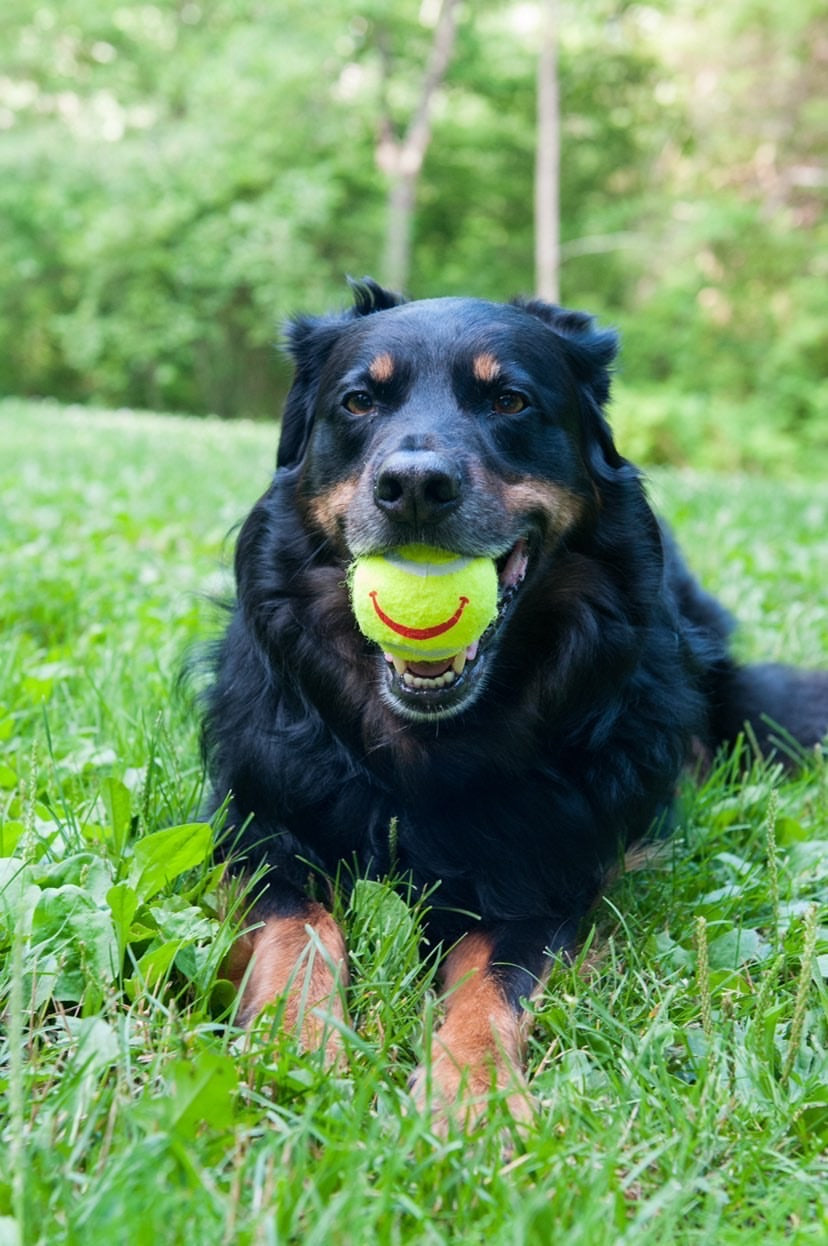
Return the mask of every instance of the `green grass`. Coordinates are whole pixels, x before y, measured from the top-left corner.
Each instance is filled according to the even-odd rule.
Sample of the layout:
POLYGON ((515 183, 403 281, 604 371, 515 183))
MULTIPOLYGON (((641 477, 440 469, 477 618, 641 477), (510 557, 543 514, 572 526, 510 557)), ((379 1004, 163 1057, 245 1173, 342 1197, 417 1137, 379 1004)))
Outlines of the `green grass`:
MULTIPOLYGON (((73 410, 11 402, 0 405, 3 577, 0 586, 0 1005, 0 1246, 72 1243, 444 1243, 646 1243, 820 1242, 828 1236, 828 777, 822 764, 793 780, 756 765, 745 779, 727 765, 682 797, 680 828, 660 859, 619 881, 598 911, 579 966, 557 969, 537 1005, 529 1067, 540 1113, 528 1136, 513 1139, 502 1104, 493 1099, 487 1124, 473 1137, 436 1138, 408 1102, 406 1083, 436 1012, 431 968, 417 963, 417 919, 386 885, 362 882, 342 917, 350 939, 353 976, 344 1063, 332 1076, 266 1022, 249 1038, 226 1023, 231 999, 218 968, 232 935, 209 854, 210 832, 194 822, 201 785, 194 714, 173 686, 182 655, 217 626, 205 594, 223 591, 232 547, 229 531, 267 482, 276 442, 272 427, 73 410)), ((741 652, 820 664, 828 648, 828 488, 664 472, 652 487, 706 583, 742 616, 741 652)))

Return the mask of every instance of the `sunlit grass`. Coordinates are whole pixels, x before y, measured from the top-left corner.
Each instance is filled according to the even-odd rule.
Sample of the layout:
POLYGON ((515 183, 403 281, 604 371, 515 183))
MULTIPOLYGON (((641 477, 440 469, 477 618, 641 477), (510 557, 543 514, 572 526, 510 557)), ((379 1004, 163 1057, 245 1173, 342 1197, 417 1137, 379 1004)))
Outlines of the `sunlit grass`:
MULTIPOLYGON (((682 791, 678 832, 641 870, 620 880, 596 913, 577 966, 557 968, 535 1007, 529 1067, 540 1111, 529 1134, 517 1137, 497 1100, 476 1136, 438 1139, 412 1109, 405 1089, 435 1016, 432 963, 420 963, 417 917, 386 884, 360 882, 341 915, 349 935, 353 978, 342 1065, 331 1074, 265 1020, 249 1038, 231 1026, 232 996, 219 971, 233 933, 205 829, 195 823, 201 784, 195 716, 174 682, 185 654, 217 626, 209 596, 226 592, 232 528, 267 482, 276 447, 274 428, 8 403, 0 405, 3 578, 0 587, 0 1000, 5 1030, 0 1062, 0 1243, 357 1243, 710 1243, 825 1240, 828 1230, 828 929, 828 775, 817 761, 798 779, 757 764, 746 777, 729 763, 682 791)), ((742 652, 824 664, 828 640, 828 488, 664 472, 652 486, 702 577, 743 618, 742 652)))

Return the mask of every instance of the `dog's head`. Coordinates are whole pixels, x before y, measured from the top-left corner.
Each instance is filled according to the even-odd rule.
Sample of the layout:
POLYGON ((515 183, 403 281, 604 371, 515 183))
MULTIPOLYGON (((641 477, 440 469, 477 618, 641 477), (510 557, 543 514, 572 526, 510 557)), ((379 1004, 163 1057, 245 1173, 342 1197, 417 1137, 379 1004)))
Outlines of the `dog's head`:
POLYGON ((344 564, 358 556, 416 543, 496 560, 500 585, 499 613, 478 646, 441 663, 395 663, 378 655, 385 701, 407 718, 431 720, 459 712, 478 696, 508 620, 532 578, 578 526, 600 507, 602 492, 626 466, 618 455, 601 409, 609 392, 609 368, 617 347, 614 333, 597 330, 591 317, 539 302, 498 303, 456 298, 407 302, 370 281, 355 284, 355 306, 341 315, 294 320, 288 340, 297 371, 285 410, 279 452, 279 469, 292 476, 305 524, 318 533, 333 558, 344 564))

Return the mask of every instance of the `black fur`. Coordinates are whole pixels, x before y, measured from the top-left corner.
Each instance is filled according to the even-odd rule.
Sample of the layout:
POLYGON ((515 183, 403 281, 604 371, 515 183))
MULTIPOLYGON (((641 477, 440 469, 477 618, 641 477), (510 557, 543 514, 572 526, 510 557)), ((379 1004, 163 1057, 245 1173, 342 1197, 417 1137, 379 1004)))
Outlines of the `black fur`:
POLYGON ((430 894, 429 937, 449 945, 471 927, 488 933, 506 996, 516 1003, 542 971, 545 955, 571 948, 579 922, 624 847, 669 819, 677 779, 697 740, 711 751, 735 737, 747 717, 767 745, 766 713, 806 746, 827 729, 828 677, 773 667, 737 668, 729 655, 730 617, 692 580, 675 545, 650 510, 639 474, 617 451, 604 414, 616 339, 586 316, 535 302, 501 305, 454 299, 406 303, 369 281, 355 285, 355 306, 341 315, 294 320, 288 336, 297 371, 284 414, 276 476, 240 531, 236 555, 238 601, 220 650, 206 709, 205 739, 216 807, 231 793, 229 816, 236 859, 248 868, 265 862, 270 871, 261 913, 301 913, 311 873, 333 877, 341 863, 381 875, 392 870, 430 894), (417 541, 502 559, 525 538, 530 566, 505 619, 457 692, 430 700, 402 692, 383 656, 355 628, 345 585, 345 568, 353 555, 417 541), (389 463, 404 462, 402 501, 384 498, 376 483, 389 463), (494 383, 474 378, 473 360, 484 352, 502 367, 494 383), (375 380, 368 367, 381 354, 393 358, 393 377, 375 380), (342 403, 354 390, 375 404, 366 414, 352 414, 342 403), (500 390, 523 395, 525 409, 503 415, 500 390), (533 485, 521 508, 516 485, 533 485))

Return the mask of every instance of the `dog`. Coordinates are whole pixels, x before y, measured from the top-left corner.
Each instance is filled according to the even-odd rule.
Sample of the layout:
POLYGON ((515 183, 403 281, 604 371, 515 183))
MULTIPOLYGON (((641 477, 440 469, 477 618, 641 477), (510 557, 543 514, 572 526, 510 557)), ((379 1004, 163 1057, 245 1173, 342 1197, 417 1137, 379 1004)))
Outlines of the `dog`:
POLYGON ((334 1059, 347 962, 344 938, 324 901, 325 885, 343 865, 369 876, 402 878, 413 896, 427 896, 427 938, 442 949, 443 1020, 433 1035, 430 1057, 411 1082, 416 1101, 442 1118, 477 1119, 493 1086, 502 1089, 517 1117, 527 1110, 523 1062, 528 1000, 543 982, 553 957, 572 955, 580 924, 627 847, 669 825, 677 782, 689 758, 733 742, 746 724, 752 740, 770 754, 781 737, 811 747, 828 729, 828 674, 773 665, 739 666, 729 652, 733 620, 692 578, 672 537, 648 504, 640 473, 617 451, 605 413, 617 338, 586 314, 531 300, 500 304, 461 298, 408 301, 365 278, 347 312, 293 319, 287 334, 296 372, 284 411, 275 477, 240 529, 235 556, 237 602, 217 652, 204 715, 204 742, 213 791, 211 812, 223 807, 232 832, 223 838, 234 867, 264 878, 247 933, 237 943, 228 974, 242 989, 238 1019, 248 1024, 269 1001, 281 1000, 283 1024, 334 1059), (495 560, 499 578, 499 611, 478 645, 445 661, 394 662, 356 628, 345 577, 354 558, 414 543, 495 560))

